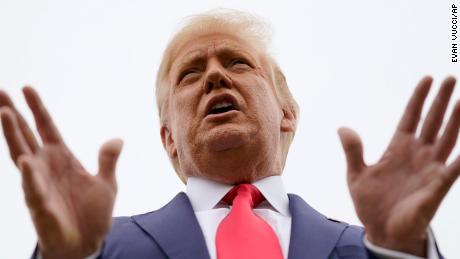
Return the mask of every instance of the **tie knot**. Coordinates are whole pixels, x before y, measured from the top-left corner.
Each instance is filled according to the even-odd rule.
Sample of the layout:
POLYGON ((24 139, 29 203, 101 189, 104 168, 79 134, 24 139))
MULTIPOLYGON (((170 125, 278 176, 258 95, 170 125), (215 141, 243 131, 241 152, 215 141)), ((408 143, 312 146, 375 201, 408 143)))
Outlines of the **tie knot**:
POLYGON ((245 184, 240 184, 235 186, 224 196, 223 200, 229 204, 233 205, 234 202, 237 198, 243 202, 246 202, 250 204, 251 208, 253 208, 257 206, 261 202, 265 200, 265 199, 261 193, 256 186, 252 185, 253 184, 243 183, 245 184))

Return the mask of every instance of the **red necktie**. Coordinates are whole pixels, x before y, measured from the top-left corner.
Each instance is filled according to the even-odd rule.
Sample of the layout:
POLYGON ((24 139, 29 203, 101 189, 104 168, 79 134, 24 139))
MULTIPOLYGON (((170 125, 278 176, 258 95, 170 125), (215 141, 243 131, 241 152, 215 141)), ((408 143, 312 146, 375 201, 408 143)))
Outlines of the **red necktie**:
POLYGON ((265 199, 258 189, 254 186, 250 184, 241 184, 234 187, 223 199, 223 200, 232 205, 231 211, 220 223, 217 230, 216 239, 217 259, 283 259, 281 248, 277 236, 271 227, 261 218, 253 213, 252 209, 265 199))

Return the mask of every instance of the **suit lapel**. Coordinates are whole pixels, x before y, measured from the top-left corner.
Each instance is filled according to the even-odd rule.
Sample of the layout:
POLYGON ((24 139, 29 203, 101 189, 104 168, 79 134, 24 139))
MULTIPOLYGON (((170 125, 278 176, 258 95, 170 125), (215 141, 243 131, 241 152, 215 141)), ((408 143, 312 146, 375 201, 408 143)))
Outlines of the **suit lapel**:
POLYGON ((191 258, 204 259, 210 259, 203 234, 192 208, 189 200, 184 192, 179 192, 168 204, 156 211, 141 215, 133 216, 134 221, 158 243, 170 259, 187 259, 191 258))
POLYGON ((317 258, 328 258, 335 246, 347 224, 333 223, 324 216, 312 208, 300 197, 294 194, 288 194, 289 200, 289 205, 292 217, 291 233, 288 257, 290 259, 317 258))
MULTIPOLYGON (((184 192, 179 192, 168 204, 156 211, 141 215, 133 216, 133 220, 157 242, 170 259, 186 259, 190 258, 205 259, 210 258, 203 234, 199 225, 188 198, 184 192)), ((324 216, 312 208, 301 198, 294 194, 288 194, 289 200, 289 205, 292 217, 291 232, 288 259, 319 258, 328 258, 335 246, 347 224, 341 224, 333 223, 324 216)))

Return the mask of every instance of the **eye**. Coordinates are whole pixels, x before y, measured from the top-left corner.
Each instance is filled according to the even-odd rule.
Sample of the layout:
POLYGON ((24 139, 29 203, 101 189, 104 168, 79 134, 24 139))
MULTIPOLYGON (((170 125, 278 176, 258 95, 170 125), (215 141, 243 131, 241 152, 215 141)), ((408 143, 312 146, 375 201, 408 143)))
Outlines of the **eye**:
POLYGON ((249 66, 247 62, 243 59, 233 59, 232 61, 231 59, 230 66, 234 67, 232 66, 249 66))
POLYGON ((238 73, 249 71, 252 67, 251 63, 246 60, 247 59, 241 58, 234 58, 236 59, 232 59, 229 63, 228 68, 235 71, 236 72, 240 72, 238 73))
POLYGON ((178 79, 178 83, 179 83, 185 80, 192 78, 199 73, 198 72, 196 69, 186 69, 188 70, 183 70, 185 71, 181 73, 178 79))

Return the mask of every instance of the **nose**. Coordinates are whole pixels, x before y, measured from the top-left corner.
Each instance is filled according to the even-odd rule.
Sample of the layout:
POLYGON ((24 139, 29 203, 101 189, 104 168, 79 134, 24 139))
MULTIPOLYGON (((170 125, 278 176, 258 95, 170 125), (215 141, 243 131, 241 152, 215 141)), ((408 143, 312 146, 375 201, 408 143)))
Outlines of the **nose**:
POLYGON ((210 62, 208 65, 208 70, 205 81, 204 86, 205 93, 209 93, 213 88, 217 88, 221 87, 226 88, 231 88, 231 79, 226 75, 223 67, 217 62, 210 62))

